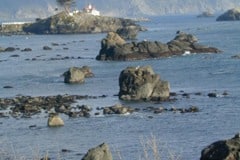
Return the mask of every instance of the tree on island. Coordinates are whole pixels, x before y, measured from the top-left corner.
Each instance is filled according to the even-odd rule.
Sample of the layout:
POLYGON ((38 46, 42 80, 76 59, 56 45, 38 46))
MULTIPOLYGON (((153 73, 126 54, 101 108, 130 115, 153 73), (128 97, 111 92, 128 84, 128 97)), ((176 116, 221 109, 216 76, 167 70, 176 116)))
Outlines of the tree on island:
POLYGON ((71 8, 71 7, 76 5, 76 1, 74 0, 56 0, 57 4, 65 9, 66 12, 69 13, 71 8))

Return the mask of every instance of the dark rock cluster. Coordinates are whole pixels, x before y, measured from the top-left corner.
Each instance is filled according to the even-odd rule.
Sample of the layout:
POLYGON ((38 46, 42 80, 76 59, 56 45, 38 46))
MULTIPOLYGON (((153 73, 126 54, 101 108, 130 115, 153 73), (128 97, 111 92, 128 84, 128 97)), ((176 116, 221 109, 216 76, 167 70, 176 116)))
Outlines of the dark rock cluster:
POLYGON ((58 95, 56 96, 40 96, 36 97, 26 96, 20 96, 13 98, 0 98, 0 110, 7 110, 10 106, 10 112, 8 113, 2 113, 1 112, 0 117, 5 117, 9 116, 18 117, 29 118, 34 115, 42 112, 43 111, 47 111, 53 110, 58 113, 63 113, 68 115, 73 118, 73 112, 77 112, 80 114, 80 110, 81 111, 85 112, 90 107, 86 107, 85 105, 81 106, 77 106, 74 111, 71 109, 73 109, 71 105, 77 102, 77 100, 86 99, 90 99, 103 98, 107 96, 90 96, 84 95, 86 96, 76 95, 58 95))
POLYGON ((107 115, 110 114, 122 114, 133 113, 135 110, 133 108, 119 104, 116 104, 116 105, 108 107, 105 107, 103 110, 103 114, 107 115))
POLYGON ((193 35, 180 32, 178 32, 175 38, 166 44, 159 41, 152 41, 130 42, 128 43, 122 39, 117 33, 109 32, 107 37, 102 40, 101 44, 101 48, 99 54, 95 59, 104 61, 108 60, 117 61, 138 60, 154 58, 168 57, 173 56, 186 54, 197 53, 220 53, 221 51, 217 48, 206 46, 197 43, 198 39, 193 35))

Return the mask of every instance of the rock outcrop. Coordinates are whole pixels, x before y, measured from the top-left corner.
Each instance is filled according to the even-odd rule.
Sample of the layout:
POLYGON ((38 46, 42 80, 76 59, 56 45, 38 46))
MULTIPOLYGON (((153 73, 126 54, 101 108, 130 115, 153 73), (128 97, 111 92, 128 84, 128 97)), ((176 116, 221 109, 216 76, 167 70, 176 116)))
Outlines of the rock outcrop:
POLYGON ((179 32, 175 38, 166 44, 163 43, 159 41, 147 41, 137 42, 139 43, 133 42, 127 43, 122 40, 110 38, 113 37, 120 37, 116 34, 118 33, 114 33, 110 32, 112 33, 108 33, 107 37, 102 40, 101 45, 101 49, 99 53, 96 58, 98 60, 111 60, 116 61, 137 60, 155 58, 168 57, 178 55, 182 55, 186 53, 188 54, 193 53, 217 53, 221 52, 219 49, 198 44, 197 41, 198 41, 196 37, 190 34, 179 32))
POLYGON ((95 148, 93 148, 89 150, 88 151, 86 155, 81 159, 83 160, 110 160, 114 159, 112 157, 112 153, 110 151, 109 146, 105 143, 104 143, 100 145, 95 148))
POLYGON ((199 160, 239 160, 240 158, 239 152, 240 150, 240 134, 236 134, 232 139, 227 140, 223 140, 215 142, 210 145, 204 149, 202 151, 201 155, 201 159, 199 160))
POLYGON ((159 75, 155 74, 151 66, 145 66, 141 67, 128 67, 122 71, 119 77, 119 85, 120 89, 119 94, 119 98, 123 100, 146 100, 161 101, 168 100, 170 95, 170 85, 167 81, 163 81, 161 80, 159 75))
POLYGON ((57 127, 64 126, 64 122, 60 116, 56 113, 53 113, 49 114, 48 122, 48 126, 51 127, 57 127))
POLYGON ((84 66, 80 68, 78 67, 72 67, 67 71, 63 74, 64 78, 64 82, 67 83, 83 83, 85 80, 85 78, 93 77, 94 75, 91 70, 88 66, 84 66))
POLYGON ((85 13, 76 13, 72 15, 70 15, 64 12, 58 14, 45 19, 38 20, 37 22, 24 26, 23 30, 28 33, 41 34, 63 34, 84 33, 99 33, 104 32, 115 31, 120 28, 123 28, 129 26, 135 26, 137 30, 138 29, 141 30, 141 27, 134 22, 133 20, 127 19, 110 17, 102 16, 95 16, 85 13))
POLYGON ((231 9, 227 11, 221 15, 217 18, 217 21, 235 21, 240 20, 240 9, 231 9))

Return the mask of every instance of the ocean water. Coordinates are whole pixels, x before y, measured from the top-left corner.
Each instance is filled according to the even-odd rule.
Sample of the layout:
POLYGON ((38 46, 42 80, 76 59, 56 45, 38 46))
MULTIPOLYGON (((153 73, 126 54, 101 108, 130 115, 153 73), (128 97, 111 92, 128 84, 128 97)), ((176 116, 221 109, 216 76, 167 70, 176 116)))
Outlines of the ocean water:
POLYGON ((231 58, 232 55, 240 54, 240 33, 239 22, 216 22, 214 18, 197 18, 193 16, 165 16, 163 17, 150 17, 151 22, 141 22, 142 25, 147 27, 149 31, 140 33, 137 40, 156 40, 167 42, 174 38, 176 31, 180 30, 184 32, 193 34, 199 39, 199 43, 219 48, 224 53, 218 54, 196 54, 160 59, 123 62, 103 62, 94 60, 100 49, 100 41, 107 34, 53 35, 0 36, 0 47, 32 48, 32 52, 23 52, 19 51, 0 53, 0 97, 13 97, 17 95, 25 95, 38 96, 42 95, 73 94, 96 96, 107 95, 107 98, 82 100, 77 103, 89 105, 93 108, 109 106, 120 103, 139 108, 140 111, 129 115, 93 116, 86 118, 80 118, 72 119, 62 115, 66 126, 59 128, 47 128, 47 118, 45 114, 38 115, 28 119, 0 118, 0 155, 14 159, 30 159, 48 154, 51 159, 59 159, 78 160, 91 148, 104 142, 109 144, 114 159, 125 160, 138 160, 143 159, 143 144, 155 137, 158 144, 159 151, 162 158, 167 160, 170 152, 182 160, 199 160, 203 148, 215 141, 230 138, 240 131, 240 125, 236 122, 240 122, 240 69, 240 60, 231 58), (155 72, 159 74, 161 78, 170 82, 172 92, 179 93, 183 91, 190 94, 190 98, 178 97, 177 101, 160 103, 128 102, 120 101, 116 95, 119 91, 118 78, 120 72, 128 66, 137 66, 151 65, 155 72), (62 75, 69 67, 89 65, 95 76, 86 80, 85 84, 75 85, 64 84, 62 75), (185 108, 192 106, 198 106, 201 112, 184 114, 176 113, 168 113, 156 114, 140 110, 149 106, 172 108, 170 107, 185 108), (211 92, 215 92, 221 95, 216 98, 210 98, 206 95, 211 92), (63 60, 51 60, 52 58, 67 57, 76 57, 63 60), (45 51, 41 48, 46 45, 53 48, 49 51, 45 51), (3 89, 6 85, 14 87, 11 89, 3 89), (35 129, 30 129, 29 125, 37 125, 35 129), (191 93, 201 92, 200 97, 191 93), (228 96, 221 96, 223 92, 228 92, 228 96), (70 152, 60 152, 65 148, 70 152), (56 42, 59 46, 51 46, 56 42))

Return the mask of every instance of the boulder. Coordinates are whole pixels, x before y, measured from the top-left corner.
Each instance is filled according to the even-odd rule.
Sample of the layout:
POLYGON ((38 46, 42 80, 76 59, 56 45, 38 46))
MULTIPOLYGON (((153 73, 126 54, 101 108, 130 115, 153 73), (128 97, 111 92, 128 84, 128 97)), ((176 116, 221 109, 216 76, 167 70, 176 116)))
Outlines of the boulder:
POLYGON ((112 153, 110 151, 109 146, 105 143, 104 143, 100 145, 95 148, 93 148, 89 150, 88 151, 86 155, 81 159, 83 160, 110 160, 114 159, 112 157, 112 153))
POLYGON ((161 42, 157 41, 149 41, 133 42, 129 42, 127 43, 122 40, 119 40, 119 38, 114 38, 113 37, 108 35, 114 35, 114 37, 119 37, 117 33, 109 33, 106 38, 103 39, 102 42, 101 48, 96 58, 98 60, 112 60, 116 61, 139 60, 152 58, 156 58, 167 57, 178 55, 182 55, 187 52, 190 53, 220 53, 221 51, 216 48, 212 47, 210 47, 198 44, 198 38, 193 35, 180 32, 178 32, 175 38, 169 42, 165 44, 161 42))
POLYGON ((235 9, 231 9, 227 11, 221 15, 215 20, 219 21, 235 21, 240 20, 240 9, 238 8, 233 8, 235 9))
POLYGON ((52 50, 52 48, 48 46, 43 46, 43 50, 52 50))
POLYGON ((16 48, 12 47, 7 47, 5 50, 5 52, 12 52, 16 50, 16 48))
POLYGON ((231 139, 226 140, 222 140, 215 142, 208 146, 204 149, 203 149, 201 153, 201 157, 200 160, 239 160, 240 158, 239 152, 240 150, 240 134, 238 133, 231 139))
POLYGON ((20 51, 25 52, 29 52, 33 50, 30 48, 24 48, 24 49, 20 51))
POLYGON ((83 83, 85 80, 85 78, 92 77, 93 75, 92 71, 91 70, 88 66, 84 66, 80 68, 78 67, 72 67, 67 71, 63 74, 64 78, 64 82, 67 83, 83 83))
POLYGON ((48 122, 48 126, 51 127, 55 127, 64 126, 64 122, 61 118, 57 113, 52 113, 49 115, 48 122))
POLYGON ((119 94, 119 98, 123 100, 155 100, 159 101, 168 100, 170 95, 170 86, 169 82, 161 80, 159 75, 155 74, 151 66, 144 66, 142 67, 128 67, 121 72, 119 78, 119 85, 120 89, 119 94))

